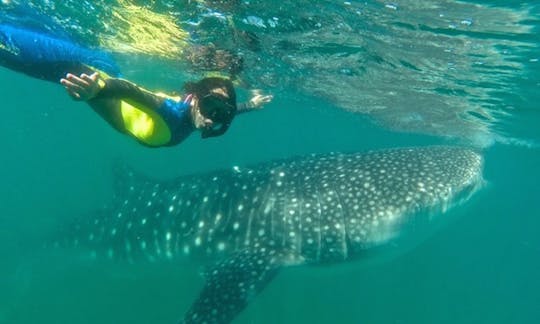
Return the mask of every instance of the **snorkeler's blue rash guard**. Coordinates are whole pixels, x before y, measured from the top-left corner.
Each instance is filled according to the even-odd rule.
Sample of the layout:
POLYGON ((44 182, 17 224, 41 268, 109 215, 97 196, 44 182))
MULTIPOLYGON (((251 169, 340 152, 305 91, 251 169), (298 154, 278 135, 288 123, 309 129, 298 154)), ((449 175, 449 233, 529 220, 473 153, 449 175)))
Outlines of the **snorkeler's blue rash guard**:
POLYGON ((173 146, 185 140, 195 129, 190 114, 190 103, 176 98, 159 95, 142 88, 133 83, 123 79, 109 78, 102 83, 102 88, 95 98, 88 101, 91 105, 97 102, 98 105, 103 105, 103 101, 108 101, 112 111, 119 111, 117 129, 135 138, 143 144, 152 147, 173 146))
POLYGON ((86 48, 67 39, 59 38, 41 32, 5 24, 0 24, 0 64, 10 69, 21 72, 36 78, 56 82, 68 72, 76 74, 89 73, 99 70, 111 76, 119 76, 119 69, 113 59, 105 52, 93 49, 86 48))

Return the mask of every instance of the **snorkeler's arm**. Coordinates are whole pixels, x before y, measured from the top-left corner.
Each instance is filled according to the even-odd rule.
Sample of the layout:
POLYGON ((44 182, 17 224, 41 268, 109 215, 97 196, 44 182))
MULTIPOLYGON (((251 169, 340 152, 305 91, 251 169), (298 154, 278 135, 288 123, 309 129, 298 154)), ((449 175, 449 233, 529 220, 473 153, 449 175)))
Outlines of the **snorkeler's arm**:
POLYGON ((86 101, 104 99, 114 99, 123 100, 153 109, 160 107, 164 100, 164 96, 159 96, 125 79, 111 78, 103 79, 96 73, 90 75, 82 74, 78 76, 68 73, 65 78, 61 79, 61 82, 72 97, 77 100, 82 100, 86 101))
POLYGON ((254 96, 248 101, 243 103, 239 103, 237 106, 237 114, 239 114, 250 111, 261 109, 264 104, 268 103, 273 99, 273 95, 264 95, 258 94, 254 96))
POLYGON ((153 93, 127 80, 115 78, 108 78, 100 85, 101 89, 93 99, 101 99, 110 98, 128 101, 129 102, 136 103, 149 108, 159 107, 164 102, 164 98, 153 93))

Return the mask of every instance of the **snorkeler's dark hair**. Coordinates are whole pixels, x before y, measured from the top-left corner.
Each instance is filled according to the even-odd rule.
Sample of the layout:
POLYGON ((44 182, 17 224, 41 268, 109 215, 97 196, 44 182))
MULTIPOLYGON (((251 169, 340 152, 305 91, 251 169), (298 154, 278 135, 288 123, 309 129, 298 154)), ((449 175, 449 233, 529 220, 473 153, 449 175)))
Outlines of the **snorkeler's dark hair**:
POLYGON ((231 80, 227 78, 217 77, 208 77, 202 79, 197 82, 187 82, 184 86, 185 91, 194 95, 198 97, 198 98, 202 98, 210 94, 211 94, 211 90, 218 88, 223 88, 227 94, 229 98, 224 98, 224 102, 232 106, 235 110, 237 109, 236 98, 236 93, 233 84, 231 80))

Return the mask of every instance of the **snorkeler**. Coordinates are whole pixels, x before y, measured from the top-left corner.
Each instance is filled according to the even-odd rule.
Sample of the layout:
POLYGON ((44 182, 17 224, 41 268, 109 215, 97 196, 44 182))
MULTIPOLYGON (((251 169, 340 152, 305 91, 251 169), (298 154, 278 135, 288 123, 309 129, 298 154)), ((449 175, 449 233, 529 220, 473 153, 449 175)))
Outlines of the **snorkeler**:
MULTIPOLYGON (((186 83, 185 88, 187 95, 182 99, 148 91, 127 80, 117 78, 120 74, 117 65, 108 53, 98 50, 84 47, 66 38, 62 38, 40 31, 7 24, 0 24, 0 65, 39 79, 56 82, 60 81, 74 99, 85 101, 103 118, 116 129, 137 139, 140 143, 152 147, 171 146, 180 143, 195 130, 200 130, 203 138, 222 135, 229 127, 235 116, 239 113, 259 108, 271 100, 271 96, 256 95, 246 103, 237 105, 235 91, 231 79, 218 77, 206 78, 194 83, 186 83)), ((234 65, 235 72, 242 67, 234 65)))
POLYGON ((184 89, 187 93, 184 98, 169 96, 159 93, 154 93, 142 88, 131 82, 123 79, 102 77, 98 72, 89 75, 84 73, 79 76, 69 73, 61 81, 70 96, 76 100, 86 101, 95 111, 117 130, 133 137, 143 144, 152 147, 172 146, 180 143, 196 130, 200 130, 202 138, 214 137, 224 134, 237 114, 259 108, 273 98, 268 95, 255 95, 247 103, 237 104, 236 99, 236 93, 232 82, 229 78, 213 77, 205 78, 195 83, 189 82, 185 84, 184 89))

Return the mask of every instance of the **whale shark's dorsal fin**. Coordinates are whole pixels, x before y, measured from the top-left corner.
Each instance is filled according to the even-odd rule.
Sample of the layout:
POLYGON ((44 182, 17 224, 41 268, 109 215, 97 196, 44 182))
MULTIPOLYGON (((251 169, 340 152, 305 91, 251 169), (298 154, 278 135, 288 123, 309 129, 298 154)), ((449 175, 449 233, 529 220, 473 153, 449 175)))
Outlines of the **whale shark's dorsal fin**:
POLYGON ((114 195, 119 198, 123 199, 130 196, 135 193, 137 193, 140 188, 139 187, 149 180, 144 176, 135 171, 134 169, 124 163, 116 160, 113 166, 114 181, 113 185, 114 195))
POLYGON ((205 273, 205 284, 199 296, 185 316, 183 323, 229 323, 238 313, 242 311, 253 298, 274 278, 281 266, 290 263, 294 259, 282 251, 262 247, 256 250, 243 250, 221 261, 205 273))

